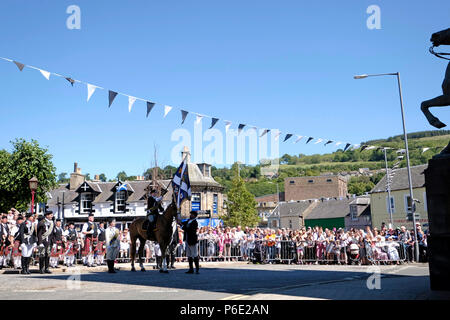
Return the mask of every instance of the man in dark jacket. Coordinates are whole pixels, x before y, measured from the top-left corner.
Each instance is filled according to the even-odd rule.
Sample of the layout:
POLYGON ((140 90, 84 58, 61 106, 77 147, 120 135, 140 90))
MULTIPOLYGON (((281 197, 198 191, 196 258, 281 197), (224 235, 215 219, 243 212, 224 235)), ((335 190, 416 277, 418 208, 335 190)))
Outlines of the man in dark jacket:
POLYGON ((54 232, 53 211, 45 211, 45 218, 40 221, 37 226, 37 236, 38 240, 37 242, 38 246, 39 258, 39 266, 41 274, 46 273, 52 273, 49 269, 50 252, 54 241, 54 232))
POLYGON ((198 275, 199 271, 199 266, 198 243, 198 239, 197 235, 198 223, 196 218, 198 213, 195 211, 191 211, 190 215, 190 219, 189 219, 183 223, 184 236, 184 240, 186 243, 186 254, 188 258, 189 264, 189 270, 185 273, 194 273, 193 265, 195 262, 196 272, 198 275))
POLYGON ((19 236, 21 244, 20 249, 21 247, 22 263, 22 269, 21 274, 30 274, 29 267, 31 261, 31 257, 34 249, 36 246, 36 233, 34 221, 34 216, 30 213, 26 213, 26 221, 20 225, 19 232, 19 236))

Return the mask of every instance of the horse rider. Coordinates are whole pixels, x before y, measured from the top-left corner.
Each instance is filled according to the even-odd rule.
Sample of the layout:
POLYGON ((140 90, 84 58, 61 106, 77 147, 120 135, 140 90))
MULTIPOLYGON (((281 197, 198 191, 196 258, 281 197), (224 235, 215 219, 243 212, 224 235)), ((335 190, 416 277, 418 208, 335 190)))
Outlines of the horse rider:
POLYGON ((150 194, 147 201, 147 217, 150 223, 147 229, 147 234, 149 238, 152 230, 156 227, 156 223, 159 212, 163 212, 164 208, 162 207, 161 203, 163 196, 162 194, 159 198, 157 195, 157 190, 155 189, 151 189, 150 194))
POLYGON ((119 253, 120 247, 119 230, 115 226, 116 220, 112 219, 109 223, 109 227, 105 230, 106 250, 106 256, 108 268, 108 273, 116 273, 114 267, 114 263, 119 253))
POLYGON ((21 244, 20 246, 22 258, 22 267, 21 274, 30 274, 29 267, 31 261, 31 257, 35 247, 36 247, 36 239, 35 226, 34 222, 35 218, 33 214, 27 212, 26 217, 26 221, 20 225, 19 232, 19 236, 21 244))
POLYGON ((199 275, 199 263, 198 244, 198 240, 197 231, 198 227, 197 216, 197 211, 191 211, 189 219, 183 222, 182 227, 184 231, 184 239, 186 242, 186 256, 188 257, 189 265, 189 270, 185 273, 194 273, 193 265, 195 262, 196 272, 199 275))
POLYGON ((84 236, 83 263, 89 267, 95 267, 94 260, 94 249, 96 245, 98 234, 98 228, 94 220, 94 214, 89 213, 88 218, 88 222, 84 223, 82 230, 82 233, 84 236))
POLYGON ((50 210, 46 210, 44 214, 44 218, 38 223, 37 227, 37 231, 39 259, 39 266, 41 274, 46 273, 52 273, 49 269, 50 252, 54 241, 54 231, 53 212, 50 210))

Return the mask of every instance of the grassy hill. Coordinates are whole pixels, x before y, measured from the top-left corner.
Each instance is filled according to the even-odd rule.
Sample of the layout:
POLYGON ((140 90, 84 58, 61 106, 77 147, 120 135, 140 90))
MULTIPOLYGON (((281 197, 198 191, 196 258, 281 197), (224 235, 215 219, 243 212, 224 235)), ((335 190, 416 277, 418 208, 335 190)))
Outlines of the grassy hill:
MULTIPOLYGON (((280 159, 280 165, 277 178, 269 179, 260 175, 260 165, 252 166, 240 165, 241 176, 246 180, 247 189, 256 196, 275 193, 277 183, 280 191, 284 191, 284 178, 294 176, 315 176, 327 172, 338 173, 346 171, 355 171, 361 168, 368 168, 372 170, 385 168, 384 155, 383 150, 365 150, 361 152, 360 149, 343 152, 342 148, 332 153, 308 155, 301 154, 297 155, 283 155, 280 159)), ((447 145, 450 139, 450 130, 420 131, 408 134, 408 143, 410 154, 410 161, 411 165, 425 164, 435 154, 447 145), (423 153, 422 149, 427 147, 431 149, 423 153)), ((404 148, 403 134, 384 139, 378 139, 360 143, 362 144, 394 148, 387 152, 388 166, 392 167, 397 160, 396 150, 404 148)), ((379 181, 380 176, 371 179, 363 177, 351 180, 349 184, 349 192, 359 194, 364 192, 379 181)), ((214 178, 228 189, 231 181, 231 168, 219 168, 212 167, 212 174, 214 178)), ((406 167, 406 161, 404 158, 400 163, 400 167, 406 167)))

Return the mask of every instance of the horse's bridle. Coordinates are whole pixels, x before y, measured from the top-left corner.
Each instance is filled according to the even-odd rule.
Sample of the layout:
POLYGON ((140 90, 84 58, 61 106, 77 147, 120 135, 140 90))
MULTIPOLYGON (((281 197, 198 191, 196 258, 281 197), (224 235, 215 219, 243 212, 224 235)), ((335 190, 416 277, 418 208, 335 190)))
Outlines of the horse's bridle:
POLYGON ((429 48, 429 52, 439 58, 446 59, 446 60, 450 60, 450 58, 444 57, 444 55, 446 56, 450 56, 450 53, 439 52, 435 52, 434 50, 435 46, 434 45, 429 48))

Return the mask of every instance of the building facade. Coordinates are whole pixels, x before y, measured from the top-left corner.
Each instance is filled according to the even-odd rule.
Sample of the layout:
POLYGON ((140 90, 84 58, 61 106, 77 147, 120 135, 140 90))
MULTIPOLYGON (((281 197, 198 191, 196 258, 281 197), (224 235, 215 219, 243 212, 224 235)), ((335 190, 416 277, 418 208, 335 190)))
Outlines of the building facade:
POLYGON ((322 198, 345 197, 347 196, 347 180, 339 175, 329 175, 325 176, 318 176, 312 177, 308 176, 304 177, 291 177, 285 178, 285 200, 288 201, 294 200, 292 201, 322 198))
MULTIPOLYGON (((391 198, 389 202, 386 184, 386 176, 383 177, 370 193, 371 201, 371 213, 372 225, 379 228, 383 222, 388 226, 390 222, 389 207, 390 202, 394 227, 398 227, 403 225, 409 228, 413 228, 413 222, 407 220, 407 212, 411 212, 411 203, 407 170, 406 168, 401 168, 396 170, 393 176, 391 186, 391 198)), ((411 174, 413 190, 413 198, 419 201, 415 201, 416 222, 423 224, 428 224, 428 217, 426 196, 424 171, 428 165, 411 166, 411 174)))

